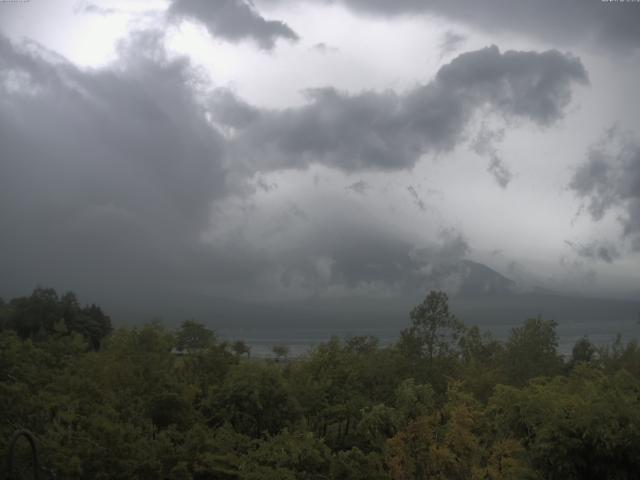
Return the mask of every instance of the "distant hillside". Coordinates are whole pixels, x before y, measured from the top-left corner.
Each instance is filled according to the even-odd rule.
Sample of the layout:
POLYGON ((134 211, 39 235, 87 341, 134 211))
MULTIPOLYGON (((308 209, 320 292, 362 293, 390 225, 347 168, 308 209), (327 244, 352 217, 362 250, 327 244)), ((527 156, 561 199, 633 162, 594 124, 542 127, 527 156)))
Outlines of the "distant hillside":
POLYGON ((463 279, 456 296, 461 297, 483 295, 489 295, 493 296, 502 295, 511 295, 516 293, 517 287, 516 282, 504 276, 485 265, 464 259, 461 264, 463 279))

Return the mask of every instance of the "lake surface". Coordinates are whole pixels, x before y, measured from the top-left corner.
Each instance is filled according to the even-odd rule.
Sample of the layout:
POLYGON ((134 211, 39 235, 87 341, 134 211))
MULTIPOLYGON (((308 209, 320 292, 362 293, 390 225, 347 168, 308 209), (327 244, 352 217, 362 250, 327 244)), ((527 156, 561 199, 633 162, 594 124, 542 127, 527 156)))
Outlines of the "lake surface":
MULTIPOLYGON (((273 358, 272 347, 276 345, 285 345, 289 347, 291 357, 299 357, 304 355, 311 349, 319 344, 328 341, 333 335, 343 339, 359 335, 372 335, 379 339, 381 345, 390 345, 398 340, 401 328, 395 326, 387 328, 374 328, 358 327, 341 329, 315 328, 224 329, 217 331, 224 340, 243 340, 251 346, 251 355, 260 358, 273 358)), ((640 337, 640 325, 626 319, 621 321, 593 322, 558 322, 557 330, 559 341, 558 350, 565 355, 570 355, 575 342, 586 336, 596 345, 601 346, 613 343, 619 333, 625 342, 640 337)), ((502 323, 494 325, 479 325, 481 329, 490 331, 495 338, 502 341, 507 340, 512 329, 523 323, 506 324, 502 323)))
MULTIPOLYGON (((398 340, 401 330, 410 325, 409 313, 418 300, 409 298, 385 299, 318 299, 311 302, 284 305, 268 310, 262 305, 253 312, 247 311, 232 320, 211 325, 224 339, 233 340, 242 339, 252 347, 252 354, 257 357, 273 357, 271 350, 274 345, 285 345, 289 347, 291 356, 302 356, 310 349, 334 336, 345 338, 352 336, 371 335, 377 337, 382 345, 388 345, 398 340)), ((611 344, 619 333, 625 342, 640 337, 640 300, 624 300, 561 296, 545 293, 530 293, 504 296, 477 296, 455 297, 450 300, 451 312, 469 326, 478 326, 481 331, 489 331, 497 340, 506 341, 514 327, 522 326, 526 319, 539 317, 556 321, 560 353, 569 355, 576 341, 586 336, 595 344, 600 346, 611 344)))

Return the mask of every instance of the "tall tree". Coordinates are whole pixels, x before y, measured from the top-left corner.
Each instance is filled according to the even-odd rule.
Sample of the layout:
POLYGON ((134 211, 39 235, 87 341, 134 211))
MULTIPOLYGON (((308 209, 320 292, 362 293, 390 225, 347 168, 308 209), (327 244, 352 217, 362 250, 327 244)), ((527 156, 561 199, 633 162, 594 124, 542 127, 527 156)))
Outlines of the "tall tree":
POLYGON ((447 293, 438 291, 431 291, 424 300, 411 311, 410 316, 412 323, 410 327, 401 332, 401 346, 407 349, 410 354, 419 356, 431 360, 439 356, 446 356, 455 352, 458 346, 458 342, 465 328, 463 324, 450 312, 447 293))
POLYGON ((562 357, 557 352, 558 341, 556 330, 557 323, 552 320, 544 320, 540 317, 527 320, 523 326, 513 329, 506 346, 504 367, 510 382, 516 385, 522 385, 528 380, 537 376, 550 376, 560 373, 563 363, 562 357))
POLYGON ((285 345, 276 345, 272 347, 272 351, 276 358, 276 361, 280 362, 279 361, 287 358, 289 354, 289 347, 285 345))
POLYGON ((176 334, 176 347, 178 350, 189 351, 204 349, 212 345, 215 340, 215 331, 208 329, 204 324, 191 319, 183 321, 176 334))
POLYGON ((236 340, 232 345, 231 347, 234 353, 238 356, 247 355, 247 358, 250 358, 251 348, 247 343, 241 340, 236 340))

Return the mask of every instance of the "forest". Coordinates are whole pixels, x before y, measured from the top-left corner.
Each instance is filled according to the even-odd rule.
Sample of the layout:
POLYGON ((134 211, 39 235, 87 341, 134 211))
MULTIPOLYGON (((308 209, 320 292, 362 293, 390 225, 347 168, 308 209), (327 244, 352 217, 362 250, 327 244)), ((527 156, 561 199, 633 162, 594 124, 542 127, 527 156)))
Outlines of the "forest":
MULTIPOLYGON (((331 338, 299 358, 288 358, 285 346, 274 349, 274 359, 254 359, 244 341, 224 341, 204 323, 187 319, 176 329, 155 320, 139 326, 112 326, 110 318, 96 305, 82 306, 72 292, 60 296, 52 289, 38 288, 29 296, 0 302, 0 452, 5 453, 14 431, 27 428, 36 437, 42 469, 40 478, 81 479, 261 480, 326 479, 380 480, 463 479, 482 480, 513 479, 636 479, 640 470, 640 350, 635 340, 597 347, 585 337, 576 343, 570 355, 559 354, 555 321, 547 318, 513 319, 518 324, 504 342, 462 322, 450 311, 446 293, 433 291, 408 313, 407 324, 393 345, 381 345, 375 337, 331 338)), ((21 442, 16 461, 26 478, 31 478, 27 443, 21 442)))

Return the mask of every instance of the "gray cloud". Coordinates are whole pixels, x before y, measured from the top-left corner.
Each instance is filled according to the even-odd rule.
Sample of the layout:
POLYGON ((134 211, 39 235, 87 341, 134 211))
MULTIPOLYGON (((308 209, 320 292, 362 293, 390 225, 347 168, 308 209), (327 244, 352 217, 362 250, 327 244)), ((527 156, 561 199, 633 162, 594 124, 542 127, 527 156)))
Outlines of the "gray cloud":
POLYGON ((367 193, 367 191, 371 189, 371 186, 366 182, 362 180, 353 183, 346 187, 348 191, 349 190, 361 195, 363 195, 367 193))
POLYGON ((273 182, 270 183, 265 180, 266 179, 259 177, 256 182, 256 187, 263 191, 267 193, 274 191, 278 189, 278 187, 277 183, 273 182))
POLYGON ((191 86, 199 79, 185 59, 168 60, 163 54, 160 35, 149 31, 120 46, 120 60, 113 68, 83 71, 70 64, 33 45, 16 46, 0 35, 0 142, 3 151, 0 166, 0 215, 5 233, 0 238, 0 265, 3 287, 27 290, 37 282, 96 291, 112 289, 146 289, 179 282, 201 248, 199 236, 209 220, 211 202, 228 194, 224 164, 224 140, 206 121, 203 109, 196 100, 191 86))
POLYGON ((260 110, 239 98, 232 92, 227 89, 217 89, 209 94, 208 102, 209 112, 216 123, 236 129, 243 128, 247 126, 258 119, 260 115, 260 110))
POLYGON ((471 249, 466 239, 461 234, 454 230, 450 229, 444 229, 439 234, 440 244, 434 246, 415 249, 412 255, 413 259, 426 265, 429 270, 434 270, 443 269, 448 270, 451 265, 457 265, 460 260, 465 258, 470 253, 471 249))
POLYGON ((574 288, 582 288, 586 289, 593 286, 596 283, 598 275, 595 269, 587 267, 584 261, 571 258, 561 255, 558 260, 558 264, 568 276, 568 278, 558 280, 560 284, 570 282, 574 288))
POLYGON ((571 98, 571 85, 588 83, 587 74, 579 59, 553 50, 540 53, 509 51, 502 53, 494 46, 462 54, 440 69, 433 81, 402 94, 390 91, 349 94, 328 87, 307 91, 308 103, 301 107, 278 110, 257 110, 238 100, 234 106, 230 98, 226 99, 226 115, 218 119, 236 128, 233 147, 239 161, 251 162, 258 169, 303 168, 312 163, 320 163, 346 171, 371 170, 394 170, 411 168, 425 153, 449 151, 460 142, 471 119, 478 110, 489 108, 507 120, 524 119, 542 126, 549 125, 561 118, 571 98), (237 120, 238 116, 243 119, 242 126, 237 120))
MULTIPOLYGON (((443 0, 398 0, 394 1, 380 0, 306 0, 314 3, 327 4, 340 3, 353 10, 370 14, 389 16, 425 14, 433 14, 445 17, 456 22, 461 22, 493 33, 497 31, 515 33, 548 42, 570 44, 585 43, 592 47, 616 51, 634 50, 640 47, 640 30, 638 26, 640 19, 640 9, 636 2, 608 2, 600 0, 539 0, 534 2, 527 0, 488 0, 480 2, 472 0, 455 1, 443 0)), ((262 0, 268 3, 288 3, 292 0, 262 0)))
POLYGON ((614 130, 610 130, 602 141, 592 147, 589 152, 586 161, 576 170, 569 186, 577 197, 587 202, 587 208, 592 218, 597 221, 602 219, 607 212, 615 208, 621 210, 623 214, 617 217, 623 228, 623 233, 625 237, 630 239, 633 250, 640 251, 640 145, 632 138, 627 135, 622 135, 614 130))
POLYGON ((501 158, 494 154, 491 158, 487 171, 492 174, 494 178, 500 187, 506 188, 514 176, 504 163, 501 158))
MULTIPOLYGON (((213 90, 186 58, 168 58, 159 32, 145 32, 120 45, 117 63, 98 70, 82 70, 36 45, 15 45, 0 36, 0 140, 4 157, 0 165, 0 215, 6 235, 0 236, 0 288, 26 291, 37 282, 75 290, 95 298, 125 298, 135 290, 137 297, 153 298, 171 289, 196 290, 231 296, 267 295, 272 288, 310 293, 373 293, 456 287, 465 271, 460 262, 469 254, 469 244, 457 234, 445 234, 436 245, 419 246, 375 219, 361 219, 342 205, 318 206, 332 210, 321 222, 295 203, 266 227, 251 231, 251 219, 214 241, 203 241, 204 232, 223 226, 235 214, 223 205, 231 196, 259 190, 272 195, 275 187, 258 173, 287 168, 303 168, 314 162, 347 171, 409 169, 424 153, 446 151, 463 141, 466 128, 475 112, 489 108, 508 119, 524 119, 543 126, 558 120, 570 99, 572 83, 586 82, 586 74, 579 60, 556 52, 500 52, 493 47, 462 55, 440 70, 432 82, 402 94, 367 92, 351 95, 328 89, 312 91, 306 106, 272 111, 251 106, 226 90, 213 90), (243 181, 248 190, 234 190, 243 181)), ((351 191, 366 191, 366 183, 354 182, 351 191)))
POLYGON ((375 294, 406 293, 433 288, 454 289, 463 266, 461 262, 468 254, 470 250, 466 240, 455 232, 446 232, 441 234, 438 242, 426 247, 419 247, 376 224, 345 216, 334 219, 331 230, 320 224, 313 225, 304 241, 292 245, 276 263, 280 268, 280 283, 289 287, 293 283, 318 293, 338 290, 347 293, 375 294))
POLYGON ((620 253, 616 245, 610 242, 604 241, 592 241, 586 244, 578 243, 569 241, 565 241, 566 244, 574 250, 577 255, 583 258, 594 261, 602 261, 607 263, 611 263, 620 257, 620 253))
POLYGON ((501 158, 495 144, 501 142, 505 133, 504 129, 492 130, 483 124, 477 136, 471 143, 471 147, 477 154, 489 157, 489 163, 487 171, 492 174, 494 178, 500 187, 506 188, 512 179, 513 175, 501 158))
POLYGON ((233 42, 251 39, 261 48, 268 50, 273 49, 278 38, 292 41, 296 41, 300 38, 286 23, 275 20, 267 20, 259 14, 250 0, 173 0, 168 12, 169 18, 176 19, 182 19, 186 18, 197 21, 203 24, 212 36, 220 37, 233 42))
POLYGON ((424 202, 421 198, 416 189, 412 185, 408 185, 407 189, 417 207, 421 210, 424 211, 426 210, 426 206, 424 202))
POLYGON ((312 48, 313 50, 323 54, 327 54, 336 53, 340 50, 338 48, 328 45, 323 42, 322 42, 315 44, 312 48))
POLYGON ((342 297, 346 296, 375 297, 422 293, 428 288, 446 288, 453 291, 459 283, 459 278, 464 272, 463 261, 470 249, 465 239, 455 231, 444 231, 434 241, 418 244, 401 232, 391 228, 377 216, 368 215, 356 202, 321 195, 304 205, 287 201, 275 212, 251 212, 240 222, 240 226, 218 237, 213 244, 210 254, 200 266, 203 282, 207 282, 219 294, 255 300, 299 299, 310 296, 327 297, 342 297))
POLYGON ((106 16, 114 14, 119 13, 119 10, 111 8, 106 8, 92 3, 86 2, 82 2, 74 5, 74 12, 77 13, 92 14, 102 16, 106 16))
MULTIPOLYGON (((145 32, 120 46, 117 64, 98 70, 82 70, 32 44, 17 45, 0 36, 0 139, 3 155, 0 165, 0 216, 5 234, 0 237, 0 290, 21 293, 40 283, 73 290, 96 301, 154 304, 175 291, 206 292, 246 298, 268 294, 279 288, 306 294, 311 292, 378 293, 446 284, 469 247, 455 235, 442 237, 441 242, 423 250, 379 222, 378 218, 365 219, 342 204, 320 203, 332 213, 313 219, 298 205, 289 201, 281 215, 252 232, 251 206, 244 207, 249 219, 226 229, 226 222, 236 214, 224 205, 245 191, 230 190, 230 177, 238 176, 255 183, 254 188, 270 193, 275 187, 253 171, 243 175, 226 155, 229 140, 207 121, 223 119, 235 126, 251 125, 266 112, 248 107, 238 110, 239 100, 222 90, 207 98, 201 96, 203 80, 185 58, 168 59, 164 52, 161 33, 145 32), (228 231, 204 242, 205 231, 222 226, 228 231), (261 246, 270 236, 277 249, 261 246), (234 109, 224 108, 231 98, 234 109), (210 117, 212 106, 220 107, 210 117)), ((366 183, 354 183, 353 191, 366 190, 366 183)))
POLYGON ((440 57, 441 59, 448 55, 457 51, 462 45, 466 40, 466 36, 453 31, 449 30, 444 35, 439 47, 440 49, 440 57))

